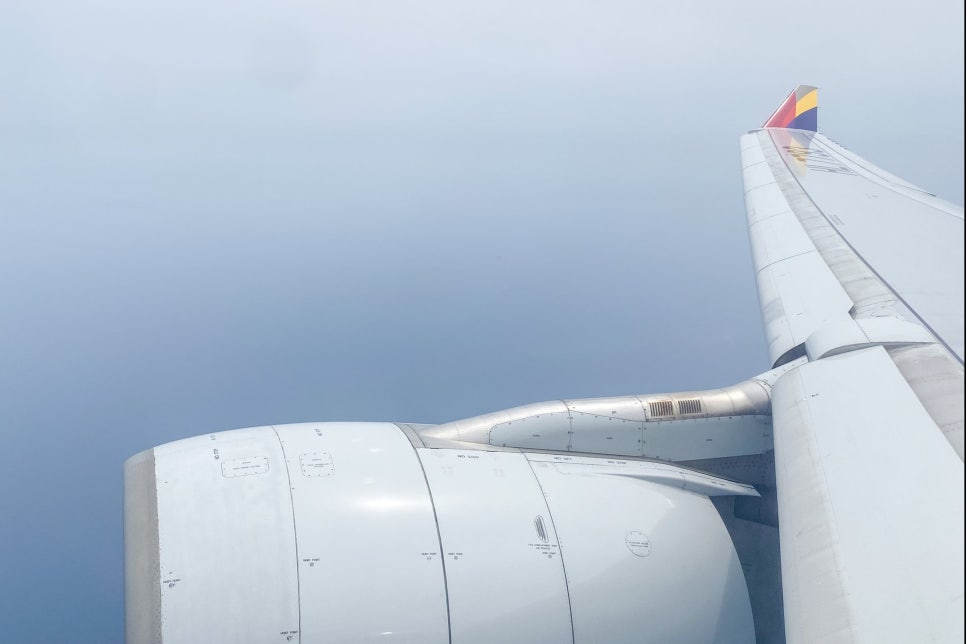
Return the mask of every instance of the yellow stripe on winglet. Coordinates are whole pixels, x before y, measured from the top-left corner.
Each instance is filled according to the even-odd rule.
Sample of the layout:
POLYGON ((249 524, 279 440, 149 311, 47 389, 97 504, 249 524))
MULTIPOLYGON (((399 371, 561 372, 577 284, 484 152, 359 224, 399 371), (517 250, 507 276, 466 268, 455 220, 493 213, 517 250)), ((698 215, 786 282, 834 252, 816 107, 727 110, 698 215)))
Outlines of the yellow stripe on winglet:
POLYGON ((817 107, 817 89, 814 89, 808 93, 796 102, 796 117, 811 109, 817 107))

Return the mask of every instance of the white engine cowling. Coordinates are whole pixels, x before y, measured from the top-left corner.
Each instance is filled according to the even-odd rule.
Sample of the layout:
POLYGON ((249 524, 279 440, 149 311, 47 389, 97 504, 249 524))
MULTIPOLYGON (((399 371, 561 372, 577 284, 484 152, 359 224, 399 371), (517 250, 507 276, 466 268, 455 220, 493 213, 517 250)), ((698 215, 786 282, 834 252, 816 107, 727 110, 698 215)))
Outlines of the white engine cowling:
POLYGON ((390 423, 312 423, 234 430, 169 443, 134 456, 125 464, 125 557, 127 642, 182 642, 526 642, 754 642, 754 629, 746 585, 732 542, 708 495, 755 493, 749 488, 662 463, 512 450, 427 449, 410 429, 390 423))

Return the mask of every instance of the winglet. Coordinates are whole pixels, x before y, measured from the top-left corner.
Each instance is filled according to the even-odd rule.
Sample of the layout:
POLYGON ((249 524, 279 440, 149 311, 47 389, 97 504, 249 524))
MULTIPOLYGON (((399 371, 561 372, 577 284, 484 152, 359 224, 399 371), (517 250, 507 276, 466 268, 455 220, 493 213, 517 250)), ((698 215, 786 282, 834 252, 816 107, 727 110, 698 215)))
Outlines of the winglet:
POLYGON ((779 107, 766 122, 762 127, 769 128, 781 128, 817 131, 817 115, 818 111, 817 88, 812 86, 804 85, 798 85, 787 97, 779 107))

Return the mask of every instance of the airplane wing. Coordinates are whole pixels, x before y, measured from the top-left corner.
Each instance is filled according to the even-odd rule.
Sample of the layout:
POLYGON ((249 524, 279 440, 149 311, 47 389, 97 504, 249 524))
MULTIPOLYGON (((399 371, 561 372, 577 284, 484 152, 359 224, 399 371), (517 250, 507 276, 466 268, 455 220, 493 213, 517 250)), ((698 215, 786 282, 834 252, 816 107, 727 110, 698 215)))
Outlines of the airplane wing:
POLYGON ((958 642, 963 640, 963 395, 964 387, 963 272, 963 210, 882 170, 817 132, 817 89, 799 85, 761 128, 741 137, 746 207, 758 289, 771 357, 776 366, 806 356, 807 362, 778 379, 771 394, 786 638, 790 642, 958 642))
POLYGON ((402 423, 323 422, 258 427, 211 433, 148 449, 125 462, 125 610, 127 642, 298 642, 536 643, 959 642, 963 637, 963 388, 963 211, 875 167, 817 132, 817 90, 803 86, 792 92, 766 124, 741 138, 748 221, 759 293, 773 369, 722 389, 536 403, 433 426, 402 423))

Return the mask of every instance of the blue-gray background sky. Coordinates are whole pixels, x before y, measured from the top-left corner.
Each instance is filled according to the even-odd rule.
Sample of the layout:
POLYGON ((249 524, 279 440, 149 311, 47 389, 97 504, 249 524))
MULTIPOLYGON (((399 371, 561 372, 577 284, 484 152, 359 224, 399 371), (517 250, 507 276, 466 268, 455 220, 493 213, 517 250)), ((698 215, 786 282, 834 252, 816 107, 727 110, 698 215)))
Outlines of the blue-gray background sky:
POLYGON ((309 420, 444 421, 533 401, 712 387, 741 380, 768 368, 745 228, 737 137, 762 122, 797 82, 820 85, 820 130, 877 164, 955 203, 963 203, 963 6, 961 2, 740 2, 732 3, 371 1, 49 2, 0 2, 0 628, 8 642, 120 642, 123 636, 122 463, 130 455, 160 443, 220 429, 309 420))

